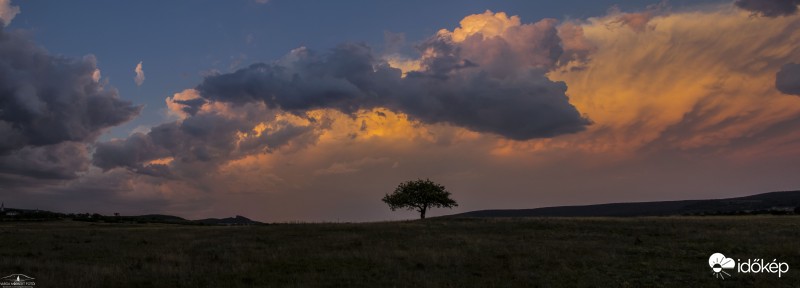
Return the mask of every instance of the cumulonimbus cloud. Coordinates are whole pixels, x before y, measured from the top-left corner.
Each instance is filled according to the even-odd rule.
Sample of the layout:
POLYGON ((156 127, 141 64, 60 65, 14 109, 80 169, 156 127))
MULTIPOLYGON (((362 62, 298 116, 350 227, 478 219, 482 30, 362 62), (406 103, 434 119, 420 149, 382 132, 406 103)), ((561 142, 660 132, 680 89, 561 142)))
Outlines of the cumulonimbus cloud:
MULTIPOLYGON (((649 28, 641 30, 616 26, 619 17, 613 14, 577 22, 582 28, 585 41, 598 48, 590 54, 591 61, 578 70, 560 69, 552 73, 551 78, 563 81, 570 87, 571 102, 581 111, 589 114, 596 123, 583 133, 554 139, 548 145, 578 147, 598 151, 626 151, 671 149, 706 152, 737 148, 755 153, 789 151, 796 133, 785 129, 800 120, 798 112, 796 98, 783 95, 777 91, 791 92, 797 76, 793 64, 783 65, 800 59, 800 52, 797 48, 799 16, 771 17, 753 17, 727 4, 693 10, 689 12, 661 13, 640 24, 649 28)), ((725 153, 730 157, 751 157, 744 153, 725 153)))
POLYGON ((130 120, 140 112, 141 107, 120 99, 115 89, 106 87, 97 81, 99 73, 94 56, 76 59, 50 55, 19 33, 0 29, 0 100, 0 151, 0 173, 18 174, 22 176, 49 178, 75 178, 77 172, 86 170, 90 161, 86 145, 93 142, 106 129, 130 120))
MULTIPOLYGON (((442 30, 417 46, 419 57, 413 71, 402 71, 383 59, 365 44, 347 43, 322 53, 301 47, 272 63, 258 63, 232 73, 209 76, 199 85, 166 99, 171 114, 178 117, 177 121, 156 126, 150 132, 97 144, 93 164, 105 170, 121 167, 149 174, 165 163, 152 161, 167 158, 170 168, 182 167, 186 171, 205 165, 217 166, 259 151, 270 151, 294 143, 300 146, 315 142, 317 136, 329 127, 324 117, 308 116, 311 110, 334 110, 351 116, 366 110, 383 108, 407 115, 410 120, 431 124, 441 123, 518 140, 552 137, 582 131, 591 122, 569 103, 566 84, 548 79, 546 73, 560 66, 564 52, 555 19, 546 19, 532 24, 522 24, 517 17, 488 11, 465 18, 460 27, 452 31, 442 30), (494 20, 486 25, 482 18, 494 20)), ((572 31, 570 44, 565 49, 590 49, 577 39, 580 33, 572 31)))
POLYGON ((453 32, 442 30, 418 46, 421 55, 419 70, 408 72, 404 78, 402 72, 373 53, 372 49, 364 44, 343 44, 328 53, 319 53, 304 48, 296 49, 280 61, 268 64, 262 62, 232 73, 207 77, 196 89, 205 100, 233 103, 263 102, 271 108, 297 112, 321 108, 331 108, 350 114, 363 108, 386 107, 409 115, 413 118, 428 123, 447 123, 480 132, 491 133, 518 140, 552 137, 584 130, 591 122, 571 105, 565 93, 568 87, 563 83, 549 80, 545 74, 552 69, 564 52, 554 20, 546 19, 536 23, 521 25, 517 18, 510 18, 487 11, 483 16, 498 20, 500 27, 485 25, 472 29, 469 17, 453 32))

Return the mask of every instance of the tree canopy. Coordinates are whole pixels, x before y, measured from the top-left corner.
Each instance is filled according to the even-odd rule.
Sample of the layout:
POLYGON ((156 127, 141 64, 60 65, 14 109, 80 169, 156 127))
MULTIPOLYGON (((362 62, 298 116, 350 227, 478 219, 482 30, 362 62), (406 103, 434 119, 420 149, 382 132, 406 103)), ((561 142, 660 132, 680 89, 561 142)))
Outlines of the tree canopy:
POLYGON ((425 215, 427 210, 434 207, 439 208, 451 208, 459 205, 454 200, 450 199, 451 193, 447 191, 445 187, 428 179, 420 180, 409 181, 401 183, 391 194, 386 194, 382 201, 388 204, 392 211, 403 208, 420 212, 420 218, 425 220, 425 215))

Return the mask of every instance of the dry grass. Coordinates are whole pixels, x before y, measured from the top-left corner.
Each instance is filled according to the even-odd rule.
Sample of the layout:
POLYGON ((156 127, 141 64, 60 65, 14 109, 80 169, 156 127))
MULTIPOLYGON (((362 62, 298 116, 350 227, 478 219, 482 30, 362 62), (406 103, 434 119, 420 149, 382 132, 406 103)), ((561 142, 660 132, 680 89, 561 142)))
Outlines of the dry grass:
POLYGON ((37 287, 400 287, 721 287, 800 287, 800 253, 800 216, 748 216, 741 217, 584 218, 484 219, 429 219, 425 221, 355 224, 288 224, 242 227, 220 227, 143 224, 93 224, 67 221, 43 223, 0 223, 0 274, 23 273, 36 278, 37 287), (709 254, 720 251, 730 257, 777 259, 790 263, 791 270, 780 279, 770 274, 734 274, 731 279, 719 280, 713 277, 707 263, 709 254))

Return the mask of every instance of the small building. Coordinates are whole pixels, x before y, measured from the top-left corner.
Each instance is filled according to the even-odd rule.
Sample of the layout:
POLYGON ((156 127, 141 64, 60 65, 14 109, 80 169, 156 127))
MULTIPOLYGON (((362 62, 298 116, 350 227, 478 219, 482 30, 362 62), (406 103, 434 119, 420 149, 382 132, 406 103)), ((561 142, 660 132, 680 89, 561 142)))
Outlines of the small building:
POLYGON ((0 202, 0 216, 15 216, 19 215, 19 212, 14 210, 8 210, 7 212, 4 206, 4 202, 0 202))

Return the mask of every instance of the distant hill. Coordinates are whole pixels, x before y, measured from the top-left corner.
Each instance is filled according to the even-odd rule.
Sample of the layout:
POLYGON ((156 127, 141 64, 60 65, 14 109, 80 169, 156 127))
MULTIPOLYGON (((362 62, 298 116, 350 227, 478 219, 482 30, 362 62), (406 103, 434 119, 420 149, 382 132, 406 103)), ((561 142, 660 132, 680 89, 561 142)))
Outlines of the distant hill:
POLYGON ((251 220, 245 217, 237 215, 236 217, 222 218, 220 219, 216 218, 212 218, 197 220, 192 221, 198 223, 210 225, 258 225, 263 223, 251 220))
POLYGON ((183 224, 186 222, 191 222, 191 220, 188 220, 181 217, 169 215, 155 214, 146 214, 148 215, 132 216, 119 216, 123 219, 149 223, 168 223, 183 224))
POLYGON ((186 225, 225 225, 229 226, 232 225, 263 225, 264 223, 252 220, 238 215, 234 217, 222 218, 212 218, 196 220, 188 220, 177 216, 154 214, 149 215, 133 216, 118 216, 120 217, 103 216, 103 219, 107 222, 111 221, 124 222, 151 223, 179 224, 186 225))
POLYGON ((749 214, 788 214, 793 213, 795 207, 800 206, 800 191, 783 191, 766 193, 743 197, 720 199, 643 202, 617 203, 577 206, 566 206, 526 209, 482 210, 450 215, 444 217, 590 217, 594 216, 619 217, 647 216, 688 215, 726 215, 749 214))
POLYGON ((121 216, 117 215, 111 216, 107 215, 83 213, 81 214, 69 214, 38 210, 11 208, 4 208, 0 213, 0 221, 47 221, 68 220, 86 222, 119 223, 141 223, 139 224, 151 223, 193 225, 265 225, 262 222, 254 221, 239 215, 233 217, 217 219, 218 218, 212 218, 197 220, 188 220, 177 216, 157 214, 152 214, 132 216, 121 216))

